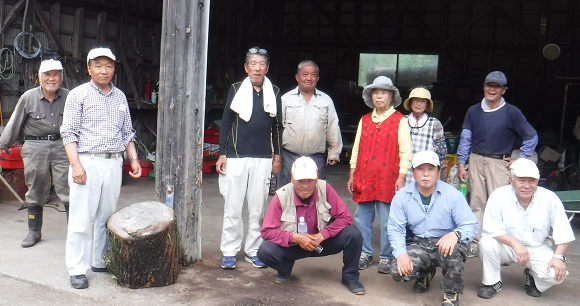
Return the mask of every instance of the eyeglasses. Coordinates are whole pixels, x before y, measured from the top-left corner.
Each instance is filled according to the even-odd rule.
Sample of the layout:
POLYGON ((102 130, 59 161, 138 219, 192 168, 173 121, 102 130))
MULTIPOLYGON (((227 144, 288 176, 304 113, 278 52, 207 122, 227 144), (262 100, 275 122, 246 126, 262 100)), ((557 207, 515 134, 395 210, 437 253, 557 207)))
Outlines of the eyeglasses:
POLYGON ((258 53, 263 55, 267 54, 267 50, 265 49, 251 48, 247 51, 249 51, 249 53, 254 54, 258 53))

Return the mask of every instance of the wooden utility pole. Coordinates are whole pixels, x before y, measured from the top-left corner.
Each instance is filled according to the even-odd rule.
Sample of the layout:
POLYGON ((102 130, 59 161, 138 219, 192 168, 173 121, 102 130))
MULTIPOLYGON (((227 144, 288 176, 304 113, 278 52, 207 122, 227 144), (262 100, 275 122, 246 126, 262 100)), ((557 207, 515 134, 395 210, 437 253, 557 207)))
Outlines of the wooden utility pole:
POLYGON ((160 61, 160 88, 158 106, 158 133, 156 163, 156 201, 166 203, 166 189, 168 185, 174 185, 174 207, 181 238, 182 264, 189 265, 201 258, 201 213, 202 151, 205 105, 207 54, 210 0, 164 0, 160 61))

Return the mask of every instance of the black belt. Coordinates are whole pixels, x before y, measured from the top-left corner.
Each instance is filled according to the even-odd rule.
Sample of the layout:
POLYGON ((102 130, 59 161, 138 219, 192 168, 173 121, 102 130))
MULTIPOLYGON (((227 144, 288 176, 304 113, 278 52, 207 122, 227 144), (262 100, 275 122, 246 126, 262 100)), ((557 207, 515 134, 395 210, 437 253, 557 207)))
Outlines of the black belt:
POLYGON ((481 156, 489 158, 500 159, 502 160, 506 158, 511 158, 511 154, 494 155, 492 154, 481 154, 474 152, 472 153, 474 153, 481 156))
POLYGON ((26 135, 25 140, 48 140, 52 141, 56 140, 61 139, 61 135, 59 134, 48 134, 50 135, 42 136, 27 136, 26 135))

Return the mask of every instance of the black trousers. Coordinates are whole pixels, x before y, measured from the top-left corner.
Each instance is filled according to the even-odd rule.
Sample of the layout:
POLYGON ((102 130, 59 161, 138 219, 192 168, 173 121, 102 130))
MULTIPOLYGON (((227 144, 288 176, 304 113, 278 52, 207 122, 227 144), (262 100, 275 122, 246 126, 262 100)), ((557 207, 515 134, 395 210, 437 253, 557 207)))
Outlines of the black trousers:
POLYGON ((320 244, 324 250, 319 254, 315 251, 307 251, 296 245, 288 247, 283 247, 267 240, 262 243, 257 254, 261 261, 278 272, 281 276, 290 276, 293 267, 296 260, 311 257, 321 257, 336 254, 343 251, 343 259, 342 278, 347 282, 355 282, 359 280, 358 263, 362 249, 362 243, 363 239, 360 231, 355 225, 349 225, 342 230, 339 234, 324 241, 320 244))

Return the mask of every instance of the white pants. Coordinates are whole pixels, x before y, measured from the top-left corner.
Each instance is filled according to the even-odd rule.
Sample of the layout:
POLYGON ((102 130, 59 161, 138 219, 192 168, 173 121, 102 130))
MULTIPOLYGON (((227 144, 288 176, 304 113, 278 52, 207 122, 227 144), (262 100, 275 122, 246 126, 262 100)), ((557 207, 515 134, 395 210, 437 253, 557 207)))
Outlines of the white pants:
POLYGON ((223 226, 220 248, 224 256, 235 256, 240 250, 243 237, 243 231, 242 210, 245 199, 248 204, 249 220, 248 231, 244 251, 249 256, 256 256, 258 249, 262 242, 260 231, 264 216, 264 205, 267 200, 269 190, 270 176, 272 168, 272 160, 268 158, 227 158, 225 174, 219 176, 219 189, 225 200, 223 226))
MULTIPOLYGON (((492 285, 501 280, 501 264, 505 263, 508 264, 517 263, 517 258, 514 251, 511 247, 504 244, 492 237, 484 236, 480 239, 478 247, 479 258, 483 266, 483 276, 482 281, 484 285, 492 285)), ((542 246, 527 247, 530 257, 529 263, 524 266, 531 270, 530 274, 533 276, 537 289, 542 292, 557 284, 559 284, 563 281, 556 281, 555 276, 555 270, 553 267, 548 274, 547 271, 548 263, 553 259, 554 251, 547 245, 540 245, 542 246)))
POLYGON ((97 268, 105 268, 105 263, 102 256, 108 248, 108 241, 106 223, 111 214, 115 212, 120 192, 122 176, 122 157, 106 159, 83 154, 79 154, 80 161, 86 172, 87 178, 87 185, 80 185, 73 182, 72 177, 72 167, 69 171, 70 199, 70 206, 66 247, 66 262, 70 275, 77 275, 86 274, 91 265, 97 268))

